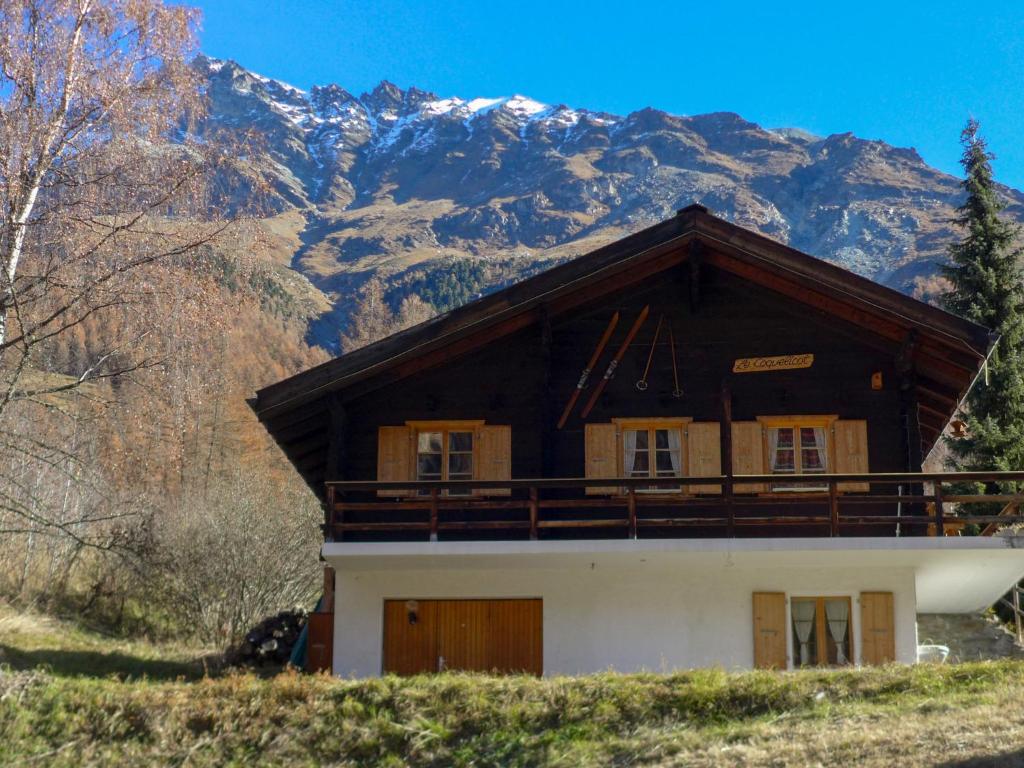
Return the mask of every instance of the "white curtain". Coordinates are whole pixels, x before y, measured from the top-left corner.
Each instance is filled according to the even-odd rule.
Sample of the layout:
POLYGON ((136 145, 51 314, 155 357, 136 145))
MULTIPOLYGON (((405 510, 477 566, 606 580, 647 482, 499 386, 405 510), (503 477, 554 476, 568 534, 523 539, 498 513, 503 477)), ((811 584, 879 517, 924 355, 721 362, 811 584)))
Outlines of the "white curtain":
POLYGON ((847 660, 845 652, 849 615, 849 602, 845 599, 825 600, 825 612, 830 633, 837 646, 837 664, 846 664, 847 660))
POLYGON ((794 627, 800 647, 800 666, 807 666, 810 662, 810 651, 809 642, 815 620, 816 604, 812 601, 791 601, 791 608, 794 627))
POLYGON ((681 475, 681 447, 680 430, 673 428, 667 429, 668 440, 668 444, 673 473, 678 476, 681 475))
POLYGON ((769 448, 769 452, 770 468, 772 472, 777 471, 777 452, 779 437, 779 429, 768 429, 767 432, 769 448))
POLYGON ((818 456, 819 464, 823 471, 828 471, 826 460, 826 434, 825 429, 816 427, 814 430, 815 443, 818 456))
POLYGON ((623 430, 624 457, 624 465, 627 476, 632 476, 635 466, 637 434, 636 430, 623 430))

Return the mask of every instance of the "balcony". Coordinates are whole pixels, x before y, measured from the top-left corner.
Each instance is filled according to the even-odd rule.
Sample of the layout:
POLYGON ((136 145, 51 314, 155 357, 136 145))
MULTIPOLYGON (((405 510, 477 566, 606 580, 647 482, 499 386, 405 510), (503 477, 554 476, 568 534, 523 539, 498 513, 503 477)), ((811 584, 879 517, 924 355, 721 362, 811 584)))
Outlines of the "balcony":
POLYGON ((545 478, 486 481, 328 481, 326 487, 324 534, 327 541, 387 541, 452 539, 635 538, 712 538, 794 536, 934 536, 959 534, 963 529, 989 536, 1001 527, 1024 523, 1020 510, 1024 493, 957 493, 970 486, 992 489, 1024 482, 1024 472, 952 472, 940 473, 814 474, 814 489, 738 492, 753 487, 771 488, 793 480, 793 475, 726 475, 696 478, 545 478), (849 493, 850 484, 866 484, 869 490, 849 493), (613 494, 587 495, 587 489, 614 490, 613 494), (499 497, 485 494, 499 489, 507 495, 499 497))

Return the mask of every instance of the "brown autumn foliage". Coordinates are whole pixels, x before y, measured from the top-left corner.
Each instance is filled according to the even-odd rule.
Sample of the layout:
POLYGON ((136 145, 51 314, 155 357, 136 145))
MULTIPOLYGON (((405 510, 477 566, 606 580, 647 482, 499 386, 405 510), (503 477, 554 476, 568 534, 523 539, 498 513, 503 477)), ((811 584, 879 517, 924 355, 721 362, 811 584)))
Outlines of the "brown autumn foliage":
POLYGON ((215 179, 237 149, 219 143, 214 135, 192 140, 188 127, 204 106, 190 61, 195 52, 196 10, 152 0, 0 0, 0 593, 16 600, 86 612, 115 624, 221 641, 238 634, 252 614, 310 600, 317 581, 317 503, 289 472, 244 402, 255 388, 323 359, 303 342, 304 326, 266 309, 258 242, 239 255, 238 202, 215 179), (276 540, 282 560, 267 556, 276 540))
POLYGON ((433 307, 415 294, 404 297, 397 312, 392 311, 385 298, 385 285, 382 279, 374 276, 363 287, 361 296, 349 321, 347 333, 343 333, 340 338, 342 349, 347 353, 355 350, 432 318, 436 313, 433 307))

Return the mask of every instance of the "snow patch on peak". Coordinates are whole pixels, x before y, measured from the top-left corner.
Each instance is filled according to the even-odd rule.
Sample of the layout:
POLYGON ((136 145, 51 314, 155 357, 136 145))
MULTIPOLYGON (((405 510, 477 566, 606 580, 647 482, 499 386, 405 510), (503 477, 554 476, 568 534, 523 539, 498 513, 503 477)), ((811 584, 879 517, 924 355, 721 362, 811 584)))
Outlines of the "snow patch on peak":
POLYGON ((552 111, 550 106, 520 95, 508 97, 486 98, 482 97, 466 100, 455 97, 424 102, 420 108, 419 116, 425 118, 453 115, 468 118, 481 116, 498 109, 505 111, 520 119, 532 119, 552 111))
POLYGON ((467 109, 474 114, 481 113, 485 114, 489 111, 501 105, 506 100, 500 97, 498 98, 475 98, 466 103, 467 109))
POLYGON ((503 107, 514 114, 528 117, 532 117, 539 114, 550 110, 550 106, 533 100, 521 95, 515 95, 505 101, 503 107))
POLYGON ((283 81, 273 79, 251 71, 248 71, 253 78, 267 86, 279 89, 296 96, 304 97, 308 94, 305 91, 283 81))
POLYGON ((217 73, 221 71, 228 62, 226 60, 209 58, 210 57, 204 57, 204 62, 203 62, 208 70, 213 73, 217 73))

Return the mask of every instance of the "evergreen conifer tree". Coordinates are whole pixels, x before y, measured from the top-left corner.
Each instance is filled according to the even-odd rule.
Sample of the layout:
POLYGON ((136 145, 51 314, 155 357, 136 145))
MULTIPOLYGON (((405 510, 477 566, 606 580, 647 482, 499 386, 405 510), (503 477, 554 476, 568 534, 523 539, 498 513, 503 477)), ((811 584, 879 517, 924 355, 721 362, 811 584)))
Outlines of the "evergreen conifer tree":
POLYGON ((1019 227, 1000 218, 1005 206, 996 187, 991 166, 992 155, 980 134, 978 122, 971 119, 961 134, 963 149, 961 161, 966 176, 961 184, 967 194, 954 222, 965 230, 963 239, 949 248, 950 264, 942 269, 953 288, 944 298, 944 306, 954 313, 987 327, 999 334, 1000 339, 989 360, 987 375, 972 388, 961 417, 967 423, 967 437, 950 441, 952 463, 957 470, 1024 470, 1024 290, 1020 267, 1019 227))

